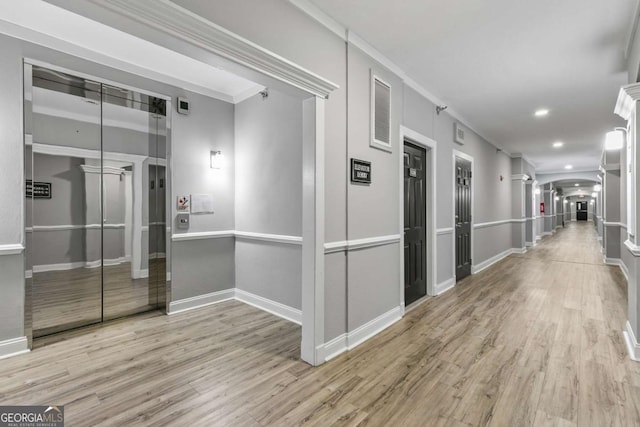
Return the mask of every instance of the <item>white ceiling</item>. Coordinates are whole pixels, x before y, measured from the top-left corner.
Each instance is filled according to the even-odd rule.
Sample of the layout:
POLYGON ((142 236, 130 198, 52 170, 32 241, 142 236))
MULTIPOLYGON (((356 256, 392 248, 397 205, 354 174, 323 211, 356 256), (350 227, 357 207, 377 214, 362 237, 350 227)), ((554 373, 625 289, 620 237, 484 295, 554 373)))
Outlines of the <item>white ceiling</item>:
POLYGON ((106 65, 122 68, 130 67, 134 73, 158 81, 233 103, 239 102, 259 92, 263 87, 251 81, 221 69, 105 25, 40 0, 21 0, 16 2, 0 2, 0 32, 25 39, 42 41, 42 34, 48 35, 45 45, 50 44, 52 39, 56 41, 55 47, 62 43, 68 43, 82 48, 89 52, 101 52, 101 57, 91 58, 104 63, 103 59, 108 58, 106 65))
POLYGON ((595 169, 599 162, 605 132, 622 123, 612 114, 619 87, 627 82, 625 51, 637 0, 515 0, 464 1, 419 0, 396 2, 385 0, 311 0, 321 10, 368 42, 406 72, 408 76, 458 111, 470 124, 493 143, 512 153, 522 153, 534 162, 539 172, 562 171, 565 164, 572 164, 575 170, 595 169), (551 110, 548 117, 539 120, 532 113, 541 106, 551 110), (561 150, 553 150, 550 145, 558 139, 566 143, 561 150))

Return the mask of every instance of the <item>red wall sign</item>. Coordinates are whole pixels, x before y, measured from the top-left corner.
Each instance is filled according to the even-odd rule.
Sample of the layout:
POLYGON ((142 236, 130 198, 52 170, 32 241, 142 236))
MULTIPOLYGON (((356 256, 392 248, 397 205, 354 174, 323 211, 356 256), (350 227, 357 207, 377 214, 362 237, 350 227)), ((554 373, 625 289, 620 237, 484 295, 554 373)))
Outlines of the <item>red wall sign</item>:
POLYGON ((544 202, 540 202, 540 213, 545 213, 545 206, 544 202))

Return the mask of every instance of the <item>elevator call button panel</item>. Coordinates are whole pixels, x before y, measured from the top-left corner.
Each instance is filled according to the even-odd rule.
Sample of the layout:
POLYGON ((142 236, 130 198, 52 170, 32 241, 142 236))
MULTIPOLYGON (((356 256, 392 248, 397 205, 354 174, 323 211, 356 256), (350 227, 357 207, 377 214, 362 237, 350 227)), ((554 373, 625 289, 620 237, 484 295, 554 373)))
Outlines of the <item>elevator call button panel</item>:
POLYGON ((176 224, 178 229, 189 229, 190 214, 186 213, 178 213, 176 217, 176 224))

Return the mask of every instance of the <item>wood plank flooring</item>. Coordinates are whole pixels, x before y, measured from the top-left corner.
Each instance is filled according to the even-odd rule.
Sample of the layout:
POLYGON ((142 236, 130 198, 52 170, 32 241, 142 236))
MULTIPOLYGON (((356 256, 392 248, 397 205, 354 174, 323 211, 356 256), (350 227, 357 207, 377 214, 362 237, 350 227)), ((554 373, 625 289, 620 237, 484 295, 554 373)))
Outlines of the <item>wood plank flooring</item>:
POLYGON ((64 404, 68 426, 121 425, 256 426, 332 425, 347 426, 462 426, 473 425, 518 426, 625 426, 640 425, 640 364, 629 360, 622 334, 626 318, 626 281, 617 267, 603 265, 592 223, 573 223, 523 255, 513 255, 486 270, 459 283, 453 290, 420 304, 396 324, 364 344, 316 369, 299 361, 300 327, 238 302, 229 302, 169 317, 153 313, 36 341, 37 348, 29 354, 0 361, 0 404, 64 404))

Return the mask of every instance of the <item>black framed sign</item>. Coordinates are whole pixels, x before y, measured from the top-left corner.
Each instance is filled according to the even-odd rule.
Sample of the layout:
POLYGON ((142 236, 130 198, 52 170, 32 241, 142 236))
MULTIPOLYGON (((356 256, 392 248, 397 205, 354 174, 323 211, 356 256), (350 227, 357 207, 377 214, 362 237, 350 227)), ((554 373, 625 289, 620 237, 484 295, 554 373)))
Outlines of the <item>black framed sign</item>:
POLYGON ((352 158, 351 161, 351 182, 358 183, 367 184, 371 184, 371 162, 366 161, 352 158))
POLYGON ((52 199, 52 184, 45 182, 34 182, 31 180, 26 180, 26 197, 32 197, 35 199, 52 199))

